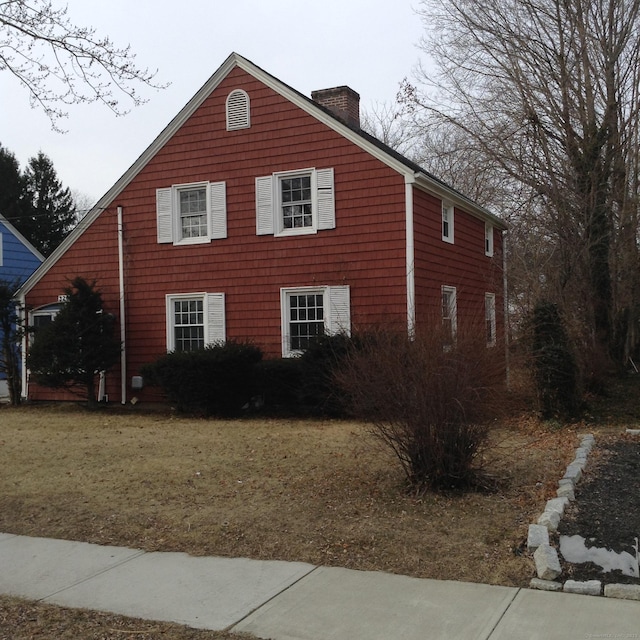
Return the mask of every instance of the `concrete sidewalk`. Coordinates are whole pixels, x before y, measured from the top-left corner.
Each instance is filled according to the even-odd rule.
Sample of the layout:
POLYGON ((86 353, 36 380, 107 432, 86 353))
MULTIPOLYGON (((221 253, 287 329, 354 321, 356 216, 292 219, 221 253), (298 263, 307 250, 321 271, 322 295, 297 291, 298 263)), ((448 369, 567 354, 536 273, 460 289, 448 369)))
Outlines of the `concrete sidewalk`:
POLYGON ((105 611, 154 620, 171 621, 197 628, 243 632, 275 640, 486 640, 578 640, 608 638, 640 640, 640 602, 467 583, 418 579, 390 574, 321 567, 302 563, 188 556, 181 553, 147 553, 140 550, 13 535, 0 533, 0 593, 61 605, 105 611))

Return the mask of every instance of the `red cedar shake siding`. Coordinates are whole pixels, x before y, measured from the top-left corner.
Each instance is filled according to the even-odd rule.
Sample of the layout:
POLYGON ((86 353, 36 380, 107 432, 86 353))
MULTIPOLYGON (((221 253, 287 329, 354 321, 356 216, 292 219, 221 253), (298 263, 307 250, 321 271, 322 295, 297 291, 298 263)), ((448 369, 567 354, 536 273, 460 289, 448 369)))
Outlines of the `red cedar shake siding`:
MULTIPOLYGON (((406 176, 291 101, 240 66, 235 66, 124 188, 27 290, 25 302, 30 309, 54 303, 69 281, 79 275, 98 282, 107 310, 119 316, 117 206, 123 210, 126 319, 127 385, 141 367, 167 351, 166 295, 204 292, 225 294, 226 339, 250 340, 271 357, 281 356, 280 287, 349 285, 352 328, 380 323, 407 326, 406 176), (334 168, 336 227, 313 234, 282 237, 256 234, 256 178, 278 172, 310 168, 334 168), (157 242, 156 189, 201 181, 226 182, 227 238, 204 243, 178 246, 157 242), (242 89, 249 95, 251 127, 230 131, 226 127, 226 100, 231 90, 242 89)), ((418 323, 440 305, 440 286, 458 286, 459 308, 483 310, 484 292, 496 292, 496 308, 500 310, 502 285, 489 288, 490 279, 498 276, 491 259, 484 256, 484 220, 456 211, 454 246, 441 241, 441 199, 414 187, 416 318, 418 323)), ((107 374, 107 392, 111 399, 120 399, 120 372, 117 366, 107 374)), ((30 399, 58 399, 62 394, 29 384, 30 399)), ((134 391, 141 400, 157 398, 152 390, 134 391)), ((500 236, 496 231, 496 256, 500 236)))
POLYGON ((442 285, 456 288, 458 320, 459 327, 465 322, 480 325, 484 323, 484 296, 488 293, 495 294, 497 335, 502 336, 504 321, 502 310, 504 302, 503 293, 502 232, 494 228, 494 256, 489 258, 485 253, 485 222, 455 207, 454 216, 454 244, 442 241, 441 224, 441 200, 416 188, 414 192, 414 223, 416 291, 416 324, 428 323, 441 312, 441 289, 442 285))

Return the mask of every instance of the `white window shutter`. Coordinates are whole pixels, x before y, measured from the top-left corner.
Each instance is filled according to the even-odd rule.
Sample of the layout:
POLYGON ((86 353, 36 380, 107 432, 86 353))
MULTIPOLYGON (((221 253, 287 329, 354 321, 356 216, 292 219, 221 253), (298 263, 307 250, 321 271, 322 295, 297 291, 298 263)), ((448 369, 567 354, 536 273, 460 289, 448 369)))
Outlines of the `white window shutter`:
POLYGON ((240 88, 231 92, 227 98, 226 105, 227 131, 236 130, 250 127, 250 102, 248 94, 240 88))
POLYGON ((218 342, 224 342, 226 338, 225 307, 225 293, 208 293, 205 298, 206 306, 207 328, 207 344, 214 344, 218 342))
POLYGON ((318 230, 332 229, 336 227, 335 218, 334 178, 334 172, 333 168, 317 170, 316 175, 317 192, 318 214, 318 230))
POLYGON ((225 182, 218 182, 209 184, 210 194, 210 239, 223 239, 227 237, 227 222, 226 199, 226 186, 225 182))
POLYGON ((169 243, 173 242, 173 226, 172 203, 172 188, 162 188, 156 190, 157 235, 157 239, 158 243, 169 243))
POLYGON ((256 221, 257 235, 273 235, 274 231, 273 196, 273 176, 262 177, 256 178, 256 221))
POLYGON ((351 329, 350 306, 350 288, 347 284, 340 286, 332 286, 328 288, 329 308, 329 315, 328 332, 331 334, 344 333, 350 336, 351 329))

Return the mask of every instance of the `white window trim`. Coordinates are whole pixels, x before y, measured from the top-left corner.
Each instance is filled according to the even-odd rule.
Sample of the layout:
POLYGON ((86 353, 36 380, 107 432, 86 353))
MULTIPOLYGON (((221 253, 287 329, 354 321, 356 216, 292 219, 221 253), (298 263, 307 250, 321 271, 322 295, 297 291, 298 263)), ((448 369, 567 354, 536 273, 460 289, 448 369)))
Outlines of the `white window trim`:
POLYGON ((239 89, 235 89, 228 94, 226 102, 226 127, 227 131, 231 131, 245 129, 251 127, 250 118, 250 98, 246 91, 239 89))
POLYGON ((490 320, 491 324, 491 340, 487 339, 487 347, 495 347, 497 342, 497 336, 496 332, 497 328, 496 323, 496 314, 495 293, 485 293, 485 323, 490 320))
POLYGON ((256 235, 273 235, 277 237, 284 237, 317 234, 319 230, 335 229, 335 211, 334 172, 332 168, 318 169, 312 167, 286 171, 276 172, 268 176, 256 178, 256 235), (311 182, 312 226, 289 229, 284 228, 282 212, 281 179, 310 176, 311 182))
POLYGON ((442 300, 445 293, 451 294, 451 298, 449 307, 449 311, 451 319, 451 324, 452 338, 455 343, 457 335, 457 291, 455 287, 444 285, 442 285, 441 290, 441 307, 442 305, 442 300))
POLYGON ((489 223, 485 223, 485 255, 489 257, 493 257, 494 253, 494 231, 493 226, 489 223))
POLYGON ((320 286, 288 287, 280 289, 281 317, 282 357, 294 357, 300 355, 302 351, 290 349, 289 314, 289 295, 323 294, 323 314, 325 335, 332 335, 343 333, 350 336, 351 330, 350 289, 349 285, 340 285, 338 286, 320 286))
POLYGON ((226 182, 214 182, 202 181, 200 182, 178 184, 156 190, 157 239, 158 243, 171 243, 177 246, 208 243, 216 239, 223 239, 227 237, 226 182), (180 192, 204 188, 206 193, 206 211, 207 231, 205 235, 193 238, 182 238, 181 220, 179 202, 180 192))
POLYGON ((454 207, 452 203, 444 201, 442 203, 442 219, 441 224, 442 236, 442 240, 450 244, 454 244, 454 207), (448 234, 445 235, 444 227, 445 215, 448 223, 448 234))
POLYGON ((167 352, 175 351, 174 315, 173 302, 181 300, 202 300, 204 317, 204 346, 226 341, 225 300, 225 293, 217 293, 195 292, 193 293, 169 294, 165 295, 166 315, 166 336, 167 352))

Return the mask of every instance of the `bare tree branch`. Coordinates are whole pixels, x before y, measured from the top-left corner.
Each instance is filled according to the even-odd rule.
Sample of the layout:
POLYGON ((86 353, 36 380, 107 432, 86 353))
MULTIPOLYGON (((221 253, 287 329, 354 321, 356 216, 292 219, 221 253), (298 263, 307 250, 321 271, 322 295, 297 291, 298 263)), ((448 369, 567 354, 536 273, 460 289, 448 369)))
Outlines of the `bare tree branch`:
POLYGON ((41 108, 49 118, 54 129, 59 130, 59 121, 68 115, 60 105, 101 102, 119 116, 128 112, 119 102, 124 98, 135 107, 145 102, 136 92, 136 86, 142 85, 158 89, 167 86, 153 82, 157 72, 137 67, 130 47, 119 48, 107 37, 97 36, 95 28, 75 26, 68 16, 66 7, 58 8, 49 0, 5 0, 0 3, 0 71, 7 71, 15 77, 28 92, 32 108, 41 108))

